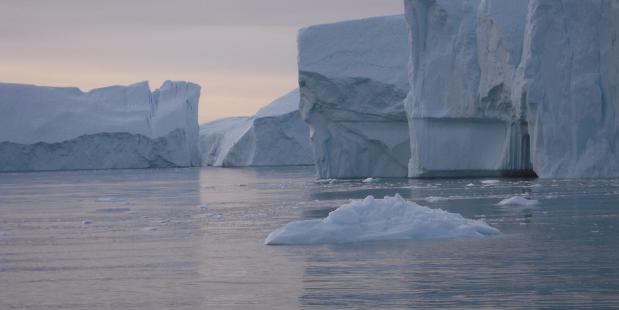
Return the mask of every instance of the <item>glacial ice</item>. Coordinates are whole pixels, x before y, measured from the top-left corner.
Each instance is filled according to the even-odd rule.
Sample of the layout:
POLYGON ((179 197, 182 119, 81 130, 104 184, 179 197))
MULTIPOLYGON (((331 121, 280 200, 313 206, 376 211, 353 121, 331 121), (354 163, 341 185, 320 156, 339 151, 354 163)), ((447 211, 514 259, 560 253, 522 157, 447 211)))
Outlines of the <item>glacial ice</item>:
POLYGON ((511 86, 521 55, 524 27, 527 11, 527 1, 499 0, 466 0, 462 1, 440 0, 433 1, 417 0, 405 0, 406 14, 409 26, 411 44, 410 81, 411 89, 406 101, 406 107, 410 125, 411 147, 411 159, 409 165, 409 176, 418 177, 505 175, 517 175, 530 173, 531 168, 526 137, 526 125, 522 122, 516 105, 511 102, 511 86))
POLYGON ((246 166, 275 166, 310 165, 314 163, 309 137, 309 128, 301 118, 299 111, 299 90, 294 90, 258 111, 253 117, 238 117, 222 119, 202 125, 200 129, 200 143, 202 154, 202 165, 207 166, 241 167, 246 166))
POLYGON ((411 89, 406 101, 411 137, 411 158, 408 169, 410 177, 536 175, 544 178, 619 177, 619 43, 619 2, 610 0, 563 0, 559 1, 543 0, 518 1, 508 0, 465 0, 461 1, 439 0, 405 0, 405 9, 410 33, 411 59, 409 71, 411 89))
POLYGON ((166 81, 158 90, 151 92, 147 82, 124 86, 115 86, 93 90, 85 93, 76 88, 45 87, 30 85, 0 83, 0 171, 64 170, 79 169, 142 168, 200 166, 197 114, 200 86, 191 83, 166 81))
POLYGON ((354 200, 330 213, 325 219, 308 220, 292 222, 270 233, 264 243, 268 245, 290 245, 313 244, 346 243, 389 240, 410 240, 460 238, 480 238, 499 234, 500 232, 483 221, 467 219, 458 214, 451 213, 438 209, 430 209, 405 200, 400 195, 380 199, 369 196, 362 200, 354 200))
POLYGON ((409 89, 407 75, 408 51, 406 25, 403 16, 389 16, 324 25, 313 26, 300 30, 298 40, 299 81, 301 96, 300 110, 304 120, 309 124, 319 178, 406 177, 408 161, 410 156, 408 126, 403 101, 409 89))
POLYGON ((531 0, 525 32, 523 58, 517 74, 513 101, 522 103, 522 109, 528 123, 531 140, 531 160, 537 174, 544 178, 619 177, 619 0, 592 0, 588 1, 570 0, 555 1, 541 0, 531 0))

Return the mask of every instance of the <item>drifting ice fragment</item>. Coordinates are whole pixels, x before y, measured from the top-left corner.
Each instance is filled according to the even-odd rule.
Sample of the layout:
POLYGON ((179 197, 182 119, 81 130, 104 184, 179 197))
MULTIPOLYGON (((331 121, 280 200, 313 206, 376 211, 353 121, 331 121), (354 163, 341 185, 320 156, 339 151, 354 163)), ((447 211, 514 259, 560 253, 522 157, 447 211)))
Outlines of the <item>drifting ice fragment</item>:
POLYGON ((266 238, 265 244, 272 245, 325 244, 332 243, 345 243, 386 240, 407 240, 457 238, 479 238, 499 234, 500 232, 483 221, 467 219, 458 214, 451 213, 438 209, 430 209, 405 200, 397 194, 395 197, 387 197, 379 199, 369 196, 363 200, 354 200, 330 213, 327 218, 323 219, 300 221, 292 222, 273 232, 266 238))
POLYGON ((516 196, 503 200, 497 204, 500 206, 516 205, 519 206, 533 206, 539 204, 539 200, 530 200, 520 196, 516 196))

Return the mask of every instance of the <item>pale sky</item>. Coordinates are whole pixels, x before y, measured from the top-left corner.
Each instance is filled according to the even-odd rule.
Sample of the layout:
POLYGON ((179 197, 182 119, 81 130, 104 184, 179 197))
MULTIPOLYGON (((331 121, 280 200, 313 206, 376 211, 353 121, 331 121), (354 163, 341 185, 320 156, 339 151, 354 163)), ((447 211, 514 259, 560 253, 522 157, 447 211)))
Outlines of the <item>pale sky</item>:
POLYGON ((228 116, 251 115, 264 105, 297 86, 296 41, 297 30, 304 26, 373 16, 401 14, 403 10, 403 0, 0 0, 0 82, 21 83, 55 86, 76 86, 84 90, 112 85, 123 85, 148 80, 152 89, 158 88, 164 80, 186 80, 201 84, 200 121, 204 122, 228 116))

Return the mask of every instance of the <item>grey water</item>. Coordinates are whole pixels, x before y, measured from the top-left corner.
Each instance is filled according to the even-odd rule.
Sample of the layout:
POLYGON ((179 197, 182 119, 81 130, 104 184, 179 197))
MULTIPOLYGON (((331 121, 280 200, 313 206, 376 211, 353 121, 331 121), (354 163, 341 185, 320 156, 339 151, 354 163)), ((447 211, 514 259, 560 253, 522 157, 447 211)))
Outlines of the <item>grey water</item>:
POLYGON ((457 180, 381 180, 366 184, 359 180, 339 181, 317 181, 312 167, 293 168, 129 170, 0 174, 0 309, 423 309, 530 308, 561 309, 619 309, 619 179, 575 180, 503 179, 493 184, 483 184, 481 179, 457 180), (480 239, 372 242, 359 244, 274 247, 262 245, 269 232, 293 220, 325 217, 330 211, 352 199, 397 194, 420 204, 462 214, 469 218, 482 219, 503 232, 500 236, 480 239), (497 206, 498 201, 515 195, 523 195, 541 202, 535 207, 497 206), (434 202, 425 201, 429 197, 444 197, 434 202))

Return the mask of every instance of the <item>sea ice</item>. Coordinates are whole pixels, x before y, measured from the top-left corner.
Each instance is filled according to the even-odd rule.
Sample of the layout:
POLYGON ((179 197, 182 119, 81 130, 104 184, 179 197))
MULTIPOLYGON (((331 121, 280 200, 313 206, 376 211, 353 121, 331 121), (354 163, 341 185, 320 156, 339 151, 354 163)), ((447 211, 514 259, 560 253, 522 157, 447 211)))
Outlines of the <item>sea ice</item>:
POLYGON ((380 199, 369 196, 362 200, 354 200, 330 213, 327 218, 292 222, 270 233, 264 243, 268 245, 289 245, 312 244, 345 243, 388 240, 406 240, 429 239, 458 238, 480 238, 499 234, 500 232, 483 221, 467 219, 458 214, 448 212, 438 209, 430 209, 405 200, 400 195, 380 199))

